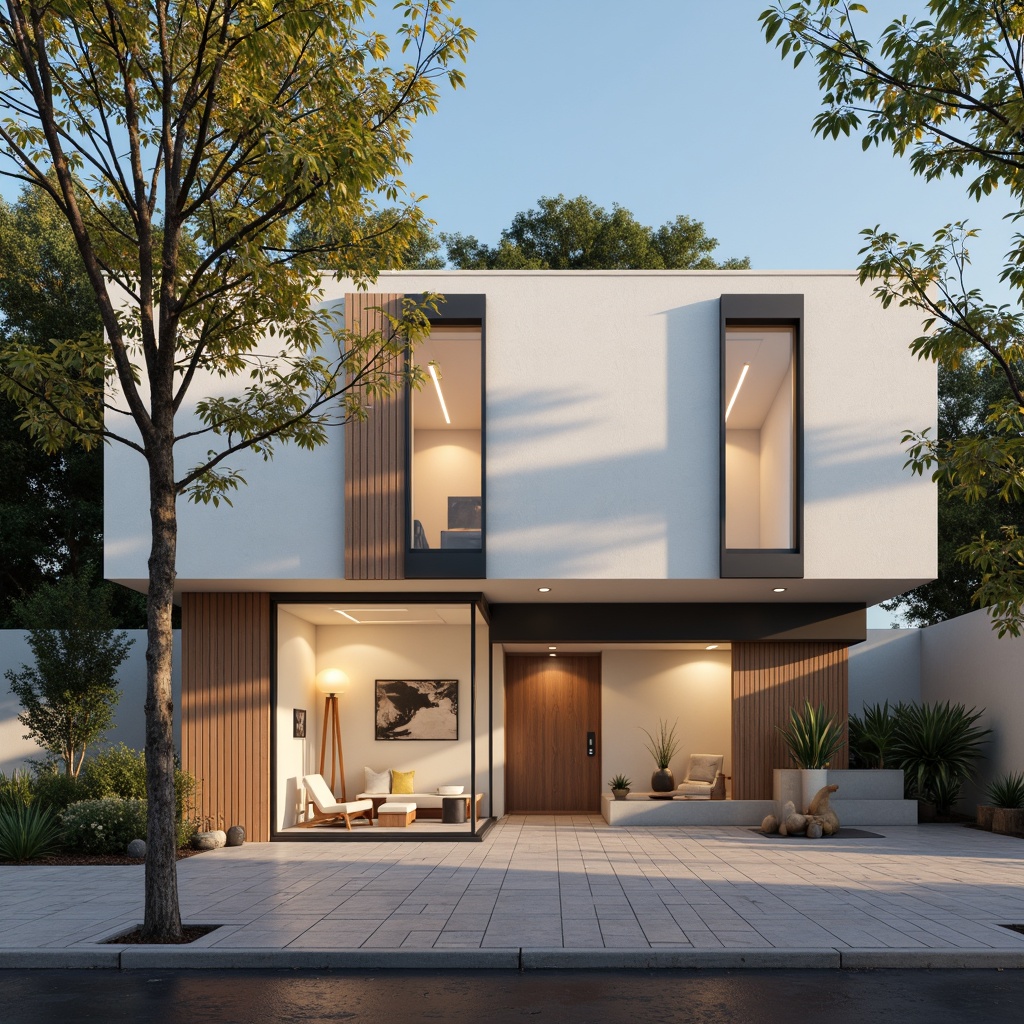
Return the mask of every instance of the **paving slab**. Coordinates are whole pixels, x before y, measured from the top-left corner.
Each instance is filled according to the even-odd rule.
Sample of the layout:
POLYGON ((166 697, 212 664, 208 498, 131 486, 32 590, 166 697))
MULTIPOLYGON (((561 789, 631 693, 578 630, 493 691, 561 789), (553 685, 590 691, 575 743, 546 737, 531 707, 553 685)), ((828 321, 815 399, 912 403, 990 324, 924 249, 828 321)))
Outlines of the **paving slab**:
POLYGON ((121 946, 100 944, 143 919, 142 867, 0 867, 0 967, 413 967, 766 967, 1024 967, 1024 935, 1003 926, 1024 923, 1024 841, 956 826, 886 827, 877 838, 844 843, 825 840, 772 844, 739 826, 610 828, 598 816, 506 816, 480 844, 361 842, 247 844, 192 857, 177 865, 184 921, 225 926, 189 946, 121 946))

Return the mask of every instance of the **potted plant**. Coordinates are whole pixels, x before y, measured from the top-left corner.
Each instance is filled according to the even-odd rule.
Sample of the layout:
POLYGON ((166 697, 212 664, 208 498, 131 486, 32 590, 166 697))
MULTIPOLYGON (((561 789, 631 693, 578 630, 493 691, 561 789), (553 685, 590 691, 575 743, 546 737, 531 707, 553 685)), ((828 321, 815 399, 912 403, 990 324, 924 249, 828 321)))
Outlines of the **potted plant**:
POLYGON ((988 787, 987 794, 989 806, 978 806, 978 824, 983 828, 1002 833, 1024 833, 1024 772, 1013 774, 1008 773, 998 778, 988 787))
POLYGON ((620 773, 613 776, 609 783, 610 788, 616 800, 624 800, 630 791, 631 780, 624 775, 620 773))
POLYGON ((844 731, 835 716, 828 714, 824 706, 813 707, 809 701, 805 701, 803 711, 799 712, 794 708, 790 707, 790 721, 787 728, 777 727, 789 751, 790 757, 797 767, 797 787, 784 787, 789 791, 782 795, 783 802, 791 798, 801 811, 806 809, 817 792, 827 784, 827 769, 832 758, 845 742, 844 731))
POLYGON ((674 777, 670 768, 670 762, 677 752, 680 744, 676 736, 677 719, 669 729, 667 722, 659 719, 658 733, 656 737, 646 730, 642 729, 648 738, 647 749, 654 759, 658 769, 652 774, 651 787, 654 792, 670 792, 675 788, 674 777))

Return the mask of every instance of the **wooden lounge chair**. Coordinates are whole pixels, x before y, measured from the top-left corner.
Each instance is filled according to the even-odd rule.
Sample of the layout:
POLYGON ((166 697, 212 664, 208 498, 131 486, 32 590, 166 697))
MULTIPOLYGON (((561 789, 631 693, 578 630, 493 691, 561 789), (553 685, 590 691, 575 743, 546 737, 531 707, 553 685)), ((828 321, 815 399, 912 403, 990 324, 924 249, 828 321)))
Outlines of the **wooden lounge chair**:
POLYGON ((343 802, 338 802, 322 776, 317 774, 303 776, 303 783, 306 792, 305 819, 298 823, 298 827, 311 827, 317 825, 336 823, 343 819, 347 829, 351 831, 353 819, 361 818, 372 827, 373 802, 367 799, 343 802))

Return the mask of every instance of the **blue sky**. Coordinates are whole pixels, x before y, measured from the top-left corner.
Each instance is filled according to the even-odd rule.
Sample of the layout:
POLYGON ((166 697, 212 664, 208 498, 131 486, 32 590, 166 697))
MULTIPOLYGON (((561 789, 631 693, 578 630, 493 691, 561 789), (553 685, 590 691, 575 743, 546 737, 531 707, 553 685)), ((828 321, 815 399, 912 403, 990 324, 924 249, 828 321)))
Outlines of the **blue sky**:
MULTIPOLYGON (((541 195, 586 195, 601 205, 623 204, 643 222, 658 225, 682 213, 701 220, 720 243, 719 256, 749 255, 755 268, 800 269, 855 268, 861 229, 877 225, 925 241, 942 223, 967 217, 984 235, 972 249, 978 285, 993 299, 1008 300, 997 279, 1011 229, 1001 220, 1011 205, 998 193, 979 204, 967 199, 962 181, 930 182, 913 176, 907 163, 882 150, 863 151, 859 139, 822 140, 812 134, 811 123, 820 106, 814 67, 808 59, 796 70, 764 42, 757 17, 769 0, 633 0, 461 0, 456 12, 479 33, 467 67, 467 89, 442 94, 439 112, 417 126, 406 184, 429 197, 421 204, 440 229, 472 234, 492 244, 517 211, 530 208, 541 195)), ((871 627, 887 627, 892 617, 877 609, 868 612, 871 627)), ((870 3, 888 18, 909 5, 870 3)))

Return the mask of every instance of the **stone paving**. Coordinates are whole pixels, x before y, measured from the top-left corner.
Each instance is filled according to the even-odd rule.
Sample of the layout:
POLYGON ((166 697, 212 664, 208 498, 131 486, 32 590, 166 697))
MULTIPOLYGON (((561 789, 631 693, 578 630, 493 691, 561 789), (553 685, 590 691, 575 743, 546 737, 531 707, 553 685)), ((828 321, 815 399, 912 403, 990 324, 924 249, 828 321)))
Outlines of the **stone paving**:
POLYGON ((574 964, 658 963, 657 952, 712 952, 747 963, 793 964, 814 952, 877 966, 960 962, 958 953, 976 965, 1024 966, 1024 935, 1001 926, 1024 923, 1024 841, 957 826, 885 827, 883 838, 809 840, 766 838, 739 827, 610 828, 597 816, 512 816, 499 821, 482 843, 254 843, 193 857, 178 864, 183 921, 223 926, 190 947, 97 947, 97 943, 141 922, 142 867, 0 867, 0 966, 84 964, 98 948, 106 955, 171 949, 179 956, 206 957, 211 965, 276 963, 268 954, 290 953, 281 963, 301 966, 303 954, 358 950, 362 966, 410 966, 399 954, 429 951, 451 966, 499 962, 460 954, 509 954, 520 967, 526 953, 573 953, 574 964), (623 956, 629 952, 646 954, 639 962, 623 956))

